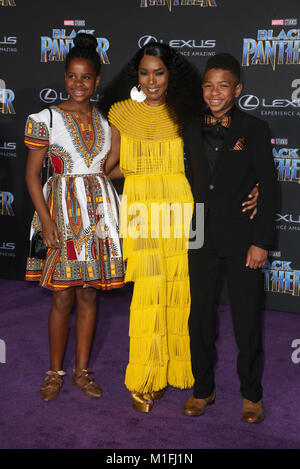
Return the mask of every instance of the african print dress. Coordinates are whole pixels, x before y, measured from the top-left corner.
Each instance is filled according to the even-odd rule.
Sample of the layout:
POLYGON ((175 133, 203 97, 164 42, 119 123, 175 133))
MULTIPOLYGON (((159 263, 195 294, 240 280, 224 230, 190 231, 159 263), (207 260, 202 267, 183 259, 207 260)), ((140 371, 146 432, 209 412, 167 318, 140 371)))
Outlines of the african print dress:
MULTIPOLYGON (((90 286, 104 290, 122 287, 124 283, 124 268, 121 245, 119 237, 119 200, 116 191, 102 170, 111 144, 111 134, 109 124, 94 107, 90 116, 87 130, 79 118, 53 105, 52 109, 53 121, 50 145, 50 154, 53 176, 49 178, 43 189, 44 195, 51 217, 55 221, 59 231, 59 249, 48 249, 46 259, 27 258, 26 280, 38 280, 41 286, 57 291, 73 286, 90 286)), ((25 134, 25 145, 31 149, 40 149, 49 145, 50 112, 47 108, 40 112, 29 116, 26 123, 25 134)), ((30 238, 42 228, 37 212, 35 212, 32 220, 30 238)))

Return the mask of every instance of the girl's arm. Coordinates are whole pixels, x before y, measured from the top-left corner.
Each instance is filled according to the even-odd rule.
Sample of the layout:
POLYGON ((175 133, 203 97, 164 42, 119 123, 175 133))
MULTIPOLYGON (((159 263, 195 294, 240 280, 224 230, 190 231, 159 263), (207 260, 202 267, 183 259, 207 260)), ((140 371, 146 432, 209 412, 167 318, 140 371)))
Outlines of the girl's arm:
POLYGON ((119 167, 120 151, 120 145, 121 139, 119 130, 115 126, 111 124, 111 149, 108 155, 105 166, 105 171, 106 175, 113 179, 122 178, 124 177, 119 167))
POLYGON ((55 222, 52 220, 44 198, 40 179, 40 175, 44 158, 48 149, 47 147, 39 150, 29 150, 26 168, 26 175, 25 177, 28 190, 42 225, 42 232, 44 244, 50 248, 58 248, 59 243, 58 238, 58 231, 55 222))
POLYGON ((120 169, 120 168, 118 163, 109 173, 108 175, 110 179, 119 179, 124 178, 124 176, 120 169))

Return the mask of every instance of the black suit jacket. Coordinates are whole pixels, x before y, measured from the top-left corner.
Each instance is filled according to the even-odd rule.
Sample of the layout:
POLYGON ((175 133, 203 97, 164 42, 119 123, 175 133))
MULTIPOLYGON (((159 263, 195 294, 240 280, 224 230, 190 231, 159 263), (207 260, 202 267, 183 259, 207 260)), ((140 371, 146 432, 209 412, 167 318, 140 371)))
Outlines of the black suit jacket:
POLYGON ((270 130, 267 123, 236 108, 231 125, 227 133, 213 173, 211 173, 205 153, 201 130, 201 120, 195 120, 186 126, 183 131, 185 153, 186 175, 190 183, 195 203, 200 202, 205 203, 206 221, 210 228, 209 232, 214 246, 220 256, 229 256, 244 253, 253 244, 267 246, 272 246, 274 233, 273 223, 276 206, 276 172, 272 154, 270 130), (256 183, 259 183, 258 213, 251 221, 249 211, 243 213, 241 205, 243 201, 248 200, 248 195, 256 183), (238 141, 244 142, 241 150, 233 149, 238 141))

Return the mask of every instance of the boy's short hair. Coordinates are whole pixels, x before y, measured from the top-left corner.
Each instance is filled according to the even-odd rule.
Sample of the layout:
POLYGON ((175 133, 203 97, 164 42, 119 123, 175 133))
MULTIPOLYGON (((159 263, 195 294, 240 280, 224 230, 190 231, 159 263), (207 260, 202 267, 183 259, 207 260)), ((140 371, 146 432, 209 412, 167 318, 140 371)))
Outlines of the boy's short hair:
POLYGON ((205 71, 204 73, 212 69, 221 69, 230 71, 231 73, 235 75, 239 83, 241 80, 241 70, 240 65, 236 58, 230 54, 228 53, 220 53, 209 58, 206 64, 205 71))

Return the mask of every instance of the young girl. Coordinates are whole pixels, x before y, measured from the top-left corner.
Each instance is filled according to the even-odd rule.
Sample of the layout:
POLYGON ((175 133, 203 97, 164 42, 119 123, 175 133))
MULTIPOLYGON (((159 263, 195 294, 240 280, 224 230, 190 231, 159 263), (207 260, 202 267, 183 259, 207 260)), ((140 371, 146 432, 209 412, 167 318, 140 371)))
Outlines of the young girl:
POLYGON ((48 249, 46 259, 28 258, 26 280, 39 280, 40 285, 53 291, 52 307, 49 318, 50 368, 40 390, 40 397, 48 402, 58 395, 65 373, 61 368, 67 339, 69 316, 75 297, 77 301, 76 348, 76 358, 72 381, 89 396, 101 398, 102 390, 89 374, 88 363, 96 319, 96 289, 105 290, 122 287, 124 283, 124 268, 118 230, 118 195, 102 170, 111 144, 111 135, 108 123, 92 105, 90 99, 100 81, 100 57, 96 50, 97 42, 93 36, 81 33, 74 40, 75 45, 67 55, 65 66, 65 86, 70 98, 63 103, 28 117, 25 132, 25 143, 29 149, 26 173, 26 182, 36 210, 31 227, 31 238, 38 231, 42 232, 43 241, 48 249), (40 170, 49 147, 53 176, 47 181, 43 191, 40 180, 40 170))

